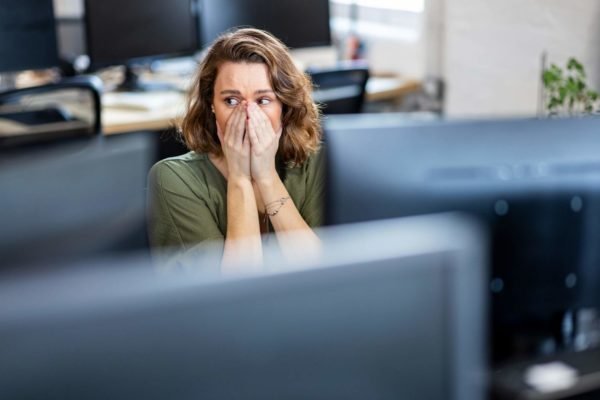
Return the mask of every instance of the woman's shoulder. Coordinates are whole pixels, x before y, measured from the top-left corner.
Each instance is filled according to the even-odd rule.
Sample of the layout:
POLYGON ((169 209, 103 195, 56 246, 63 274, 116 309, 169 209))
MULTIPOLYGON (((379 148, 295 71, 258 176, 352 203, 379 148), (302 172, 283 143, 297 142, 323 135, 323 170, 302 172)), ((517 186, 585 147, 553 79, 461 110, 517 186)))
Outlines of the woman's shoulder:
POLYGON ((152 168, 154 170, 167 170, 182 171, 192 169, 202 169, 207 167, 209 162, 210 162, 207 154, 201 153, 197 153, 194 151, 190 151, 190 152, 180 155, 163 159, 155 163, 152 168))
POLYGON ((325 144, 321 143, 317 149, 308 156, 306 160, 301 167, 305 171, 309 171, 320 170, 322 169, 326 153, 325 144))
POLYGON ((201 164, 208 161, 208 155, 203 153, 197 153, 194 151, 190 151, 187 153, 176 156, 163 159, 159 161, 154 165, 155 167, 164 168, 167 166, 174 168, 187 166, 201 164))
POLYGON ((160 183, 162 182, 175 180, 188 181, 191 179, 195 179, 199 176, 204 175, 203 171, 210 168, 210 161, 207 154, 191 152, 180 155, 163 159, 154 164, 149 172, 150 179, 160 183))
POLYGON ((307 158, 302 164, 287 168, 287 175, 291 177, 296 177, 304 181, 308 176, 313 176, 322 174, 324 170, 325 166, 324 159, 326 152, 323 144, 321 144, 318 149, 311 153, 307 158))

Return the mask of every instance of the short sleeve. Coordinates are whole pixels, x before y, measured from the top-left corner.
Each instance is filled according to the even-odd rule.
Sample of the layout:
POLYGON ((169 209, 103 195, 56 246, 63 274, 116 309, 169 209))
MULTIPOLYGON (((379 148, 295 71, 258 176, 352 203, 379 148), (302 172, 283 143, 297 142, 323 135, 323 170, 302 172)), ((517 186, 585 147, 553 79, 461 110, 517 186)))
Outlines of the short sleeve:
POLYGON ((198 244, 218 241, 223 242, 224 236, 217 223, 215 215, 208 205, 208 190, 197 185, 194 177, 180 166, 167 160, 155 164, 150 171, 148 179, 148 198, 149 236, 152 249, 168 248, 174 250, 188 250, 198 244))
POLYGON ((322 145, 320 150, 308 159, 305 168, 306 196, 304 202, 299 210, 305 221, 311 228, 319 227, 323 224, 324 214, 324 207, 326 184, 325 167, 326 169, 325 150, 322 145))

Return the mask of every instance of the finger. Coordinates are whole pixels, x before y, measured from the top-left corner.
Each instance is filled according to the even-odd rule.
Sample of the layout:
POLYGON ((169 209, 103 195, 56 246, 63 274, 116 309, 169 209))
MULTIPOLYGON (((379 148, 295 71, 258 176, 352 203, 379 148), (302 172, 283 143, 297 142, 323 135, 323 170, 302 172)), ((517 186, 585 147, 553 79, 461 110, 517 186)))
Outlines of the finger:
POLYGON ((244 132, 245 116, 244 106, 241 103, 235 110, 235 115, 233 119, 232 124, 230 128, 230 132, 229 143, 233 146, 241 146, 244 132))
POLYGON ((227 143, 228 142, 237 120, 237 118, 240 112, 239 106, 237 106, 230 115, 226 123, 224 135, 224 139, 227 143))
POLYGON ((250 140, 248 137, 248 103, 244 101, 242 104, 243 108, 242 109, 242 113, 240 121, 240 130, 239 135, 238 137, 241 142, 239 143, 245 147, 246 144, 250 142, 250 140))
POLYGON ((253 146, 252 139, 250 132, 249 122, 250 121, 246 120, 245 132, 244 139, 242 145, 244 152, 248 151, 248 153, 250 152, 250 148, 253 146))
POLYGON ((247 131, 246 131, 249 138, 249 140, 253 148, 253 150, 258 150, 260 146, 260 141, 257 134, 257 130, 256 123, 255 119, 250 116, 247 122, 247 131))
POLYGON ((271 140, 272 136, 272 129, 270 129, 270 122, 268 118, 264 112, 255 104, 250 107, 250 117, 253 122, 257 136, 259 142, 263 143, 267 143, 271 140), (267 124, 265 124, 265 119, 267 120, 267 124))
POLYGON ((261 141, 261 130, 262 128, 259 123, 257 114, 255 106, 250 105, 248 108, 249 119, 248 120, 248 124, 251 130, 252 135, 253 145, 259 145, 261 141))
POLYGON ((275 132, 270 119, 266 113, 261 109, 257 107, 257 110, 260 120, 263 125, 265 132, 269 134, 270 135, 276 135, 276 132, 275 132))

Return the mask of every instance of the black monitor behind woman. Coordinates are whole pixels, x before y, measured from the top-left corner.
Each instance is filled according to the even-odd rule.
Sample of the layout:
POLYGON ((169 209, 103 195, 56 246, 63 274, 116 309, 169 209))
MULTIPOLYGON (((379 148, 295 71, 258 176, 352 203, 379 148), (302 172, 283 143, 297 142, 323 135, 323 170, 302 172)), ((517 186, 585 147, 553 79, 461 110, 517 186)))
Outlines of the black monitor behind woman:
POLYGON ((227 33, 215 40, 198 69, 197 75, 190 91, 187 111, 181 126, 182 135, 190 152, 181 156, 164 160, 155 165, 150 174, 150 239, 155 248, 173 248, 188 252, 207 242, 223 242, 223 271, 235 271, 235 264, 260 265, 262 258, 261 234, 275 231, 283 254, 294 257, 319 248, 319 240, 311 229, 321 224, 324 181, 321 172, 319 111, 311 99, 311 80, 294 65, 287 48, 283 43, 265 31, 246 28, 227 33), (294 233, 292 240, 287 233, 294 233))

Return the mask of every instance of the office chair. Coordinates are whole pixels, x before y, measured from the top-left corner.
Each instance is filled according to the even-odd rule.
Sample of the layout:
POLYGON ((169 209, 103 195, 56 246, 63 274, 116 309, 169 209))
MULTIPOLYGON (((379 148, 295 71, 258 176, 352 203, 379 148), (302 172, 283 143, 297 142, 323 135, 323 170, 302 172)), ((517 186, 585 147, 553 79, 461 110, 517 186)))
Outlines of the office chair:
POLYGON ((334 114, 340 114, 361 113, 364 102, 366 93, 366 85, 369 78, 369 70, 367 64, 354 62, 347 64, 341 64, 332 68, 311 68, 306 71, 312 79, 314 87, 313 97, 314 101, 322 106, 322 110, 325 115, 334 114))
POLYGON ((39 86, 8 90, 0 93, 0 152, 4 154, 19 152, 35 148, 46 147, 53 144, 72 140, 98 138, 101 133, 101 103, 100 96, 102 84, 99 78, 91 76, 79 76, 52 83, 39 86))

